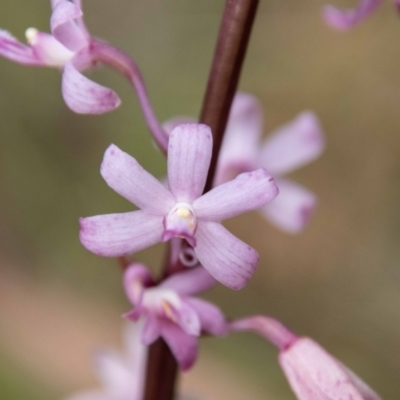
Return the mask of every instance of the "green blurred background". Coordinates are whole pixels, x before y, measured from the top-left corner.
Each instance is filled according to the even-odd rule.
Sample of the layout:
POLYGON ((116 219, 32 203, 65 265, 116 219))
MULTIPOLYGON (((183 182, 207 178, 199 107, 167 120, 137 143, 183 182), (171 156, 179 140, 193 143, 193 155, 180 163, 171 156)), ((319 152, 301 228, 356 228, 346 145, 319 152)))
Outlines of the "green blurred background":
MULTIPOLYGON (((263 312, 278 317, 300 334, 311 336, 358 373, 386 399, 400 399, 400 134, 400 20, 391 2, 384 2, 377 14, 349 33, 341 34, 326 27, 320 19, 321 0, 262 0, 239 88, 260 97, 266 114, 265 134, 305 109, 314 109, 320 117, 328 139, 328 149, 321 159, 292 176, 319 195, 319 208, 306 232, 295 237, 282 233, 253 213, 228 221, 226 226, 261 252, 261 263, 251 283, 239 293, 220 287, 208 294, 231 318, 263 312)), ((145 167, 160 178, 165 172, 165 161, 152 144, 132 90, 120 76, 106 69, 97 69, 91 77, 117 90, 124 103, 115 112, 98 117, 75 115, 62 102, 59 71, 24 67, 0 58, 0 399, 37 400, 58 399, 78 389, 96 385, 90 370, 90 352, 102 344, 118 346, 122 313, 130 308, 121 289, 121 274, 116 262, 91 255, 79 244, 77 218, 83 216, 130 210, 130 205, 106 186, 98 172, 103 153, 111 141, 136 157, 145 167)), ((126 50, 140 64, 157 114, 162 121, 176 114, 199 115, 224 0, 84 0, 85 19, 91 32, 126 50)), ((183 378, 183 392, 200 394, 205 399, 294 399, 276 361, 276 350, 255 335, 235 335, 226 340, 204 339, 201 356, 194 370, 183 378)), ((0 0, 0 25, 22 40, 25 29, 31 26, 47 31, 49 24, 49 1, 0 0)), ((164 252, 162 245, 140 253, 139 258, 156 269, 164 252)), ((336 0, 336 5, 353 6, 357 2, 336 0)))

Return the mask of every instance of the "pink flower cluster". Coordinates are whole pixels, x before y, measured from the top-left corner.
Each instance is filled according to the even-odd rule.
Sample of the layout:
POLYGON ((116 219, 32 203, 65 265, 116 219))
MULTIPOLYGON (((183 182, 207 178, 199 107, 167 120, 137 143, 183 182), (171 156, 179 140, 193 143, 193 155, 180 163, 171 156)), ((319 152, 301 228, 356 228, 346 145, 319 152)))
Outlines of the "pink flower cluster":
MULTIPOLYGON (((325 137, 319 121, 314 112, 306 111, 262 140, 263 118, 261 103, 252 95, 239 93, 235 96, 218 161, 212 189, 204 192, 213 153, 213 134, 209 126, 175 118, 161 126, 153 114, 140 73, 134 61, 119 50, 92 37, 84 24, 80 0, 52 0, 51 35, 30 27, 26 32, 28 45, 22 44, 6 31, 0 31, 0 55, 24 65, 58 67, 62 72, 62 93, 66 103, 76 113, 98 114, 112 110, 121 103, 114 91, 87 79, 81 72, 99 62, 106 64, 123 73, 134 87, 150 130, 160 147, 167 155, 168 178, 166 185, 143 169, 136 159, 112 144, 105 152, 100 172, 107 185, 139 209, 128 212, 97 215, 80 219, 80 241, 89 251, 103 257, 127 257, 161 242, 173 242, 174 257, 181 262, 179 271, 169 271, 162 280, 154 278, 147 267, 136 261, 130 262, 124 273, 123 284, 128 299, 133 308, 123 316, 136 325, 137 329, 128 331, 126 358, 109 351, 97 357, 96 368, 105 388, 80 394, 69 400, 138 400, 143 398, 147 347, 160 338, 167 343, 182 370, 188 370, 197 359, 198 340, 203 334, 223 337, 234 331, 255 331, 280 348, 279 362, 298 400, 379 400, 378 396, 356 376, 311 339, 298 337, 277 321, 265 316, 258 316, 230 322, 218 307, 197 297, 218 282, 232 289, 241 290, 252 277, 259 261, 259 252, 224 228, 223 221, 257 209, 275 225, 289 233, 297 233, 305 228, 316 205, 316 195, 285 176, 317 159, 325 149, 325 137), (185 252, 193 259, 188 263, 182 258, 185 252)), ((343 11, 330 7, 325 9, 325 18, 331 25, 341 29, 347 29, 363 19, 377 7, 380 0, 362 0, 357 10, 343 11)))
MULTIPOLYGON (((383 0, 359 0, 357 7, 353 9, 348 9, 342 10, 337 8, 333 6, 328 5, 323 8, 323 17, 327 24, 336 29, 341 31, 345 31, 350 29, 359 23, 363 21, 373 13, 379 7, 383 0)), ((400 11, 400 0, 393 0, 394 3, 398 11, 400 11)))

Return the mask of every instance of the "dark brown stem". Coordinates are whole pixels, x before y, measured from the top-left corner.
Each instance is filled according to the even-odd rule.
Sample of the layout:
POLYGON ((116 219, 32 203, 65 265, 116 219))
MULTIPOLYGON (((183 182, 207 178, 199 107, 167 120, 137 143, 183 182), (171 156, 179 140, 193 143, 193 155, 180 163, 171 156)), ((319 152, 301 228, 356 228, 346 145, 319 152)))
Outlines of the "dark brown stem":
POLYGON ((218 156, 227 122, 233 98, 237 89, 238 82, 250 36, 256 13, 259 0, 228 0, 226 5, 214 58, 200 119, 201 122, 211 127, 214 139, 213 148, 213 154, 206 184, 205 191, 209 191, 212 187, 218 156))
MULTIPOLYGON (((232 102, 237 86, 259 0, 227 0, 219 34, 200 119, 201 122, 211 126, 214 140, 212 160, 208 175, 205 192, 211 189, 217 163, 218 156, 222 141, 232 102)), ((150 347, 144 400, 173 400, 175 396, 175 388, 178 370, 176 362, 169 348, 162 340, 159 340, 150 347)))

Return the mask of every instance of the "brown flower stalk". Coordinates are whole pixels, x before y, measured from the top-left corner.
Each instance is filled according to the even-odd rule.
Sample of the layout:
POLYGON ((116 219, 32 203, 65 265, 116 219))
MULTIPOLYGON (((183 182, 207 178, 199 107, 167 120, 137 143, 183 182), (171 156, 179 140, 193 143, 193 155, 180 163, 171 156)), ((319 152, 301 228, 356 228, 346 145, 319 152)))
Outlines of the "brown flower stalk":
MULTIPOLYGON (((227 0, 221 25, 202 110, 199 122, 206 124, 211 127, 214 139, 213 154, 206 184, 205 192, 211 189, 217 163, 218 156, 234 95, 236 91, 258 4, 260 0, 227 0)), ((177 364, 167 345, 161 339, 150 346, 144 400, 173 400, 175 396, 175 389, 178 373, 177 364)))

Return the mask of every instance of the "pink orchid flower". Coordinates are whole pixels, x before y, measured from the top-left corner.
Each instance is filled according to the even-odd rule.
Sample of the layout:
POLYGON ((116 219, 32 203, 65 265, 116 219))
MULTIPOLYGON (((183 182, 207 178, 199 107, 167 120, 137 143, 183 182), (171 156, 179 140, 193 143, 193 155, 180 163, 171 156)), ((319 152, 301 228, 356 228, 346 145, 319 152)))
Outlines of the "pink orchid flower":
POLYGON ((97 377, 102 384, 102 389, 95 389, 78 393, 68 398, 68 400, 142 400, 144 393, 144 386, 147 356, 147 347, 141 343, 141 337, 143 326, 144 325, 140 323, 135 325, 129 323, 124 330, 125 353, 121 354, 113 350, 104 350, 96 355, 94 362, 94 366, 97 377))
MULTIPOLYGON (((376 10, 380 4, 381 4, 382 0, 360 0, 358 6, 353 9, 348 9, 342 10, 330 5, 325 6, 323 9, 323 17, 326 23, 332 27, 338 30, 345 31, 350 29, 356 25, 364 20, 376 10)), ((400 0, 393 0, 397 8, 400 10, 400 0)))
POLYGON ((278 227, 289 233, 296 233, 302 230, 308 222, 316 205, 317 200, 315 195, 300 185, 283 177, 287 174, 313 161, 321 155, 325 146, 325 139, 317 117, 311 112, 303 112, 292 121, 278 129, 261 142, 263 120, 261 104, 255 97, 244 93, 238 93, 234 99, 218 162, 215 184, 218 185, 234 177, 238 174, 262 167, 266 169, 276 180, 279 191, 279 195, 271 202, 260 209, 262 214, 278 227))
POLYGON ((168 189, 154 177, 142 168, 134 158, 112 145, 106 151, 101 168, 101 174, 111 188, 140 208, 140 210, 121 214, 112 214, 81 218, 80 238, 83 245, 98 256, 117 257, 137 252, 157 243, 177 237, 184 238, 193 248, 198 261, 220 282, 233 289, 240 289, 248 282, 256 267, 259 257, 256 251, 233 235, 221 225, 221 221, 263 206, 276 197, 278 190, 272 177, 262 168, 255 171, 241 174, 231 181, 217 187, 202 195, 206 180, 212 153, 212 136, 210 128, 201 124, 184 124, 176 127, 170 134, 168 146, 168 189))
POLYGON ((44 66, 61 68, 63 72, 62 83, 62 91, 65 102, 74 112, 88 114, 100 114, 114 109, 119 106, 120 100, 115 92, 92 81, 82 75, 81 71, 91 67, 96 63, 95 56, 96 47, 84 23, 80 0, 52 0, 52 14, 50 23, 52 34, 41 32, 33 28, 27 29, 26 34, 28 45, 24 45, 6 31, 0 29, 0 55, 11 60, 24 65, 43 67, 44 66))
MULTIPOLYGON (((280 194, 273 200, 260 209, 262 215, 281 229, 289 233, 297 233, 304 229, 309 221, 317 202, 316 196, 305 188, 283 176, 313 161, 320 156, 325 147, 325 139, 319 121, 313 112, 303 112, 294 120, 271 134, 265 141, 261 142, 263 120, 261 104, 254 96, 239 92, 235 97, 232 106, 219 157, 214 185, 219 185, 233 179, 239 174, 260 168, 264 168, 275 178, 280 194)), ((176 125, 189 121, 190 117, 175 117, 163 124, 164 129, 168 134, 176 125)))
POLYGON ((290 385, 298 400, 380 400, 380 396, 351 371, 331 355, 317 343, 308 337, 297 337, 279 322, 272 318, 265 316, 256 316, 233 322, 230 327, 234 331, 242 331, 251 330, 263 336, 279 348, 279 362, 290 385))
POLYGON ((227 321, 219 309, 210 303, 192 296, 212 287, 216 282, 204 268, 200 267, 174 274, 156 286, 147 268, 141 264, 136 263, 127 268, 124 275, 124 284, 127 297, 134 306, 133 310, 124 316, 133 321, 138 321, 141 317, 146 318, 142 336, 142 341, 145 345, 149 345, 161 337, 166 341, 182 369, 186 370, 192 366, 197 356, 197 344, 198 338, 202 332, 218 336, 225 336, 227 332, 227 321))

